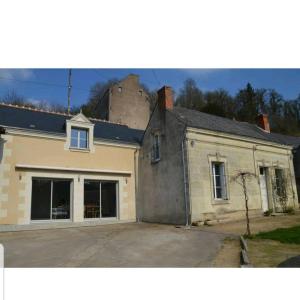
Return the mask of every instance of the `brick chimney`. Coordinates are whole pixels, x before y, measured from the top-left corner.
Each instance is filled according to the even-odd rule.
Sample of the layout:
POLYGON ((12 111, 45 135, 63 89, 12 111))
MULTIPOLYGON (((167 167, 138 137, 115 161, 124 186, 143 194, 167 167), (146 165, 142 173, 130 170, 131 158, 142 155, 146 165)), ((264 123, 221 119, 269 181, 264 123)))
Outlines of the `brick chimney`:
POLYGON ((173 92, 171 87, 167 86, 164 86, 157 92, 158 96, 158 104, 159 108, 163 111, 164 110, 170 109, 171 111, 173 108, 174 103, 173 96, 173 92))
POLYGON ((257 118, 258 126, 267 132, 270 133, 270 128, 268 116, 267 114, 259 114, 257 118))

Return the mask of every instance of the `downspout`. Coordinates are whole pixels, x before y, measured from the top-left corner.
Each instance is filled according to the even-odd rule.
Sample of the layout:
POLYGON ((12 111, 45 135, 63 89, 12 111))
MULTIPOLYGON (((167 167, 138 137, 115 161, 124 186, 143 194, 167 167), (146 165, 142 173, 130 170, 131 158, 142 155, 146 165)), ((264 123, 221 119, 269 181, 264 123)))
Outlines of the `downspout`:
POLYGON ((135 188, 135 195, 136 211, 136 222, 138 222, 139 224, 140 219, 139 221, 138 208, 138 189, 137 184, 138 186, 137 171, 137 164, 136 159, 137 161, 136 155, 138 151, 138 149, 135 149, 134 154, 134 172, 135 188))
POLYGON ((186 171, 186 162, 185 153, 186 131, 186 125, 183 132, 183 136, 181 144, 182 150, 182 159, 183 167, 184 185, 184 195, 185 207, 186 221, 186 225, 184 226, 188 227, 190 226, 189 217, 188 197, 187 188, 188 181, 186 171))

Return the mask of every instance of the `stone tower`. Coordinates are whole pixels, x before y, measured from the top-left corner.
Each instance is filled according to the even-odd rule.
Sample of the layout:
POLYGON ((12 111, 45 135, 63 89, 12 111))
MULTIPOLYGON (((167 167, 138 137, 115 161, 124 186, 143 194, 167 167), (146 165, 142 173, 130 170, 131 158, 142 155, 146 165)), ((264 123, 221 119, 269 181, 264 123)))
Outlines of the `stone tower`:
POLYGON ((130 74, 125 78, 108 89, 104 95, 100 100, 97 109, 97 117, 113 122, 124 124, 131 128, 145 130, 147 126, 150 116, 150 103, 149 96, 139 83, 139 75, 130 74))

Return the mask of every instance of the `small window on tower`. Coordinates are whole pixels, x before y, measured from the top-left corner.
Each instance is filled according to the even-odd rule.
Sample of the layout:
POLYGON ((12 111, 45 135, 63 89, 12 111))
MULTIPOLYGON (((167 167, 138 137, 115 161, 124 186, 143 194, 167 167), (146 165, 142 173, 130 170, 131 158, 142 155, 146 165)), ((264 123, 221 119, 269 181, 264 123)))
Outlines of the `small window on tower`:
POLYGON ((140 97, 141 96, 143 95, 143 91, 141 89, 139 92, 140 97))
POLYGON ((121 93, 122 93, 122 87, 119 86, 118 88, 118 92, 121 93))

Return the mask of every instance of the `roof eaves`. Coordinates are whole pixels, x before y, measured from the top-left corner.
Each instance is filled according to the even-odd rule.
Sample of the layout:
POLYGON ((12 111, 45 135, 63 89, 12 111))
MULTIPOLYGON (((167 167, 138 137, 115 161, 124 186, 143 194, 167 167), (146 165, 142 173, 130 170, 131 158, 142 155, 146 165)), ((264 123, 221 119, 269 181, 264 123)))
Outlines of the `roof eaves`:
POLYGON ((270 144, 278 147, 279 146, 281 147, 290 149, 294 147, 290 146, 292 145, 282 144, 278 142, 275 142, 264 139, 255 138, 244 135, 240 135, 232 133, 229 133, 222 131, 211 130, 199 127, 193 126, 188 125, 187 129, 190 130, 201 130, 203 134, 210 134, 219 135, 221 134, 225 136, 223 137, 234 139, 245 140, 249 142, 257 142, 257 141, 264 144, 270 144))

